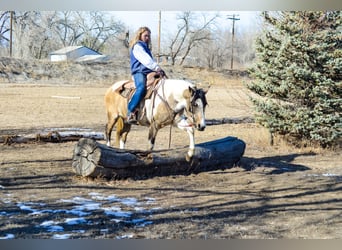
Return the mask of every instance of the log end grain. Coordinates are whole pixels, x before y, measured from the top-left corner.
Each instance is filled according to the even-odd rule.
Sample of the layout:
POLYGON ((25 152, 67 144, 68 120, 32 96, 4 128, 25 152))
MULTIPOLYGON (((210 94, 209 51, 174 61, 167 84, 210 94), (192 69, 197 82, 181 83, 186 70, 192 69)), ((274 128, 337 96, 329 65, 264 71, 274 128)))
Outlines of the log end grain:
POLYGON ((72 167, 74 171, 77 175, 86 176, 90 176, 94 173, 100 159, 101 155, 101 153, 95 140, 90 139, 86 138, 81 138, 78 142, 75 147, 73 153, 73 158, 72 167))

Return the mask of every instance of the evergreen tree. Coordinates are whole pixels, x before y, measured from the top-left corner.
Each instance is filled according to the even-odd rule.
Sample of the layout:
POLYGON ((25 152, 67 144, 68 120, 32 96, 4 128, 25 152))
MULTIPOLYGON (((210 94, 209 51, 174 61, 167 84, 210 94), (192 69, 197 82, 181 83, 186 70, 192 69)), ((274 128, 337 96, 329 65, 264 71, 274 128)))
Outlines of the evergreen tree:
POLYGON ((332 145, 340 141, 341 132, 342 86, 342 26, 341 22, 342 16, 341 11, 319 12, 295 11, 297 12, 280 12, 274 13, 264 12, 262 16, 265 22, 265 28, 256 41, 257 62, 250 70, 253 80, 246 86, 255 94, 252 99, 257 112, 256 118, 261 124, 269 129, 271 133, 285 135, 288 140, 293 142, 308 141, 324 147, 332 145))

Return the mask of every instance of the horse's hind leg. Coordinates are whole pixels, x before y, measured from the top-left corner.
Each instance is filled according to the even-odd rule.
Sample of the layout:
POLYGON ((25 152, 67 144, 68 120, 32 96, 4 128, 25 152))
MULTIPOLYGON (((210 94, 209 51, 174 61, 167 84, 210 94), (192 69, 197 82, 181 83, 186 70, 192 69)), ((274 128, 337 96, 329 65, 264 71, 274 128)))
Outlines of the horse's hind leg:
POLYGON ((127 136, 131 128, 131 125, 127 123, 124 122, 123 118, 120 117, 117 121, 116 126, 116 146, 120 148, 120 149, 124 149, 125 148, 125 144, 127 139, 127 136))
POLYGON ((109 114, 108 119, 105 129, 106 141, 107 146, 111 146, 111 136, 112 130, 115 124, 117 119, 115 119, 111 116, 109 114))

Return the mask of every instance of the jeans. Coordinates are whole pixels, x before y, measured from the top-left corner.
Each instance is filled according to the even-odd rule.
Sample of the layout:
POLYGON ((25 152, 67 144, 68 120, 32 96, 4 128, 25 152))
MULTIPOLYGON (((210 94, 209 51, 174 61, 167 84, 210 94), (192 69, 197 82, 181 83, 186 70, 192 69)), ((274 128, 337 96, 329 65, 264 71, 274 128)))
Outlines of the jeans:
POLYGON ((136 90, 128 105, 128 113, 132 113, 139 104, 142 99, 145 96, 146 92, 146 75, 142 73, 137 73, 133 75, 133 76, 135 83, 136 90))

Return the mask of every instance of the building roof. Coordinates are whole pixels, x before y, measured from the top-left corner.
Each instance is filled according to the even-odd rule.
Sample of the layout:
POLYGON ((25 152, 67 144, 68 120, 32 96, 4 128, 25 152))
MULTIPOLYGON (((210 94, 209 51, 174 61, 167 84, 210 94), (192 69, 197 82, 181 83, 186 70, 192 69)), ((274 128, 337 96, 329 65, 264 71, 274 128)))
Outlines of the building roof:
POLYGON ((69 46, 62 48, 58 50, 51 52, 50 51, 50 56, 51 54, 58 55, 66 54, 72 51, 77 50, 81 48, 85 48, 94 52, 100 55, 102 55, 99 52, 95 51, 94 50, 89 48, 85 46, 69 46))
POLYGON ((77 62, 94 61, 103 61, 108 60, 108 56, 102 55, 85 55, 83 56, 82 56, 76 59, 77 62))

